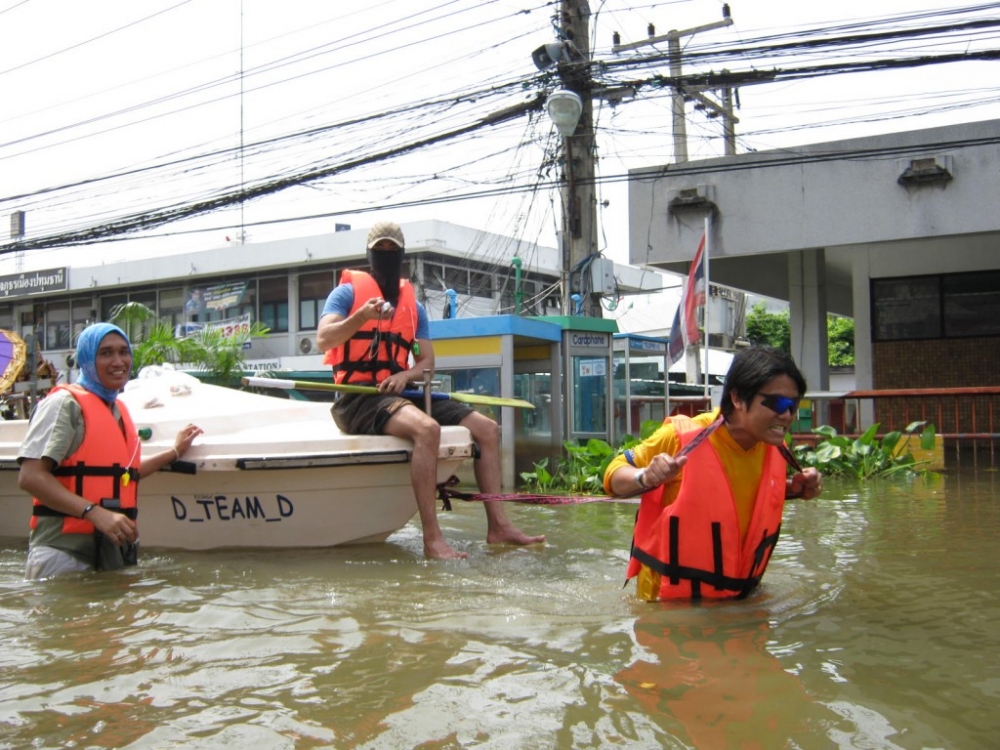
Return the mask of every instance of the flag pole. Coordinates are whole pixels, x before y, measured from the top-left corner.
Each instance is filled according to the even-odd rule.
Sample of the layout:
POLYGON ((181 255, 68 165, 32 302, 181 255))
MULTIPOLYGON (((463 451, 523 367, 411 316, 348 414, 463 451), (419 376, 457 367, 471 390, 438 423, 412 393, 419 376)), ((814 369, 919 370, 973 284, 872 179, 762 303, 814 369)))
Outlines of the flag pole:
POLYGON ((709 398, 709 379, 710 367, 709 362, 710 348, 709 344, 710 330, 710 287, 709 260, 711 245, 711 213, 705 217, 704 224, 705 244, 703 258, 705 296, 704 309, 704 326, 705 330, 704 341, 705 362, 704 371, 704 396, 709 398))

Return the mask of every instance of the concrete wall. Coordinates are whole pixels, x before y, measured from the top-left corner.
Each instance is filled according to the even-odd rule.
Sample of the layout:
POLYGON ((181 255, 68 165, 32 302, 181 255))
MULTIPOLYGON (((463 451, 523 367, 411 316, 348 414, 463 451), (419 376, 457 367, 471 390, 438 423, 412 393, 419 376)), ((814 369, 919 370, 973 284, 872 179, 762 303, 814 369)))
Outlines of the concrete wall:
POLYGON ((756 293, 788 300, 788 253, 812 249, 825 249, 828 305, 833 312, 852 314, 852 276, 857 269, 855 248, 868 248, 871 276, 890 276, 950 270, 995 267, 1000 216, 995 198, 1000 192, 1000 120, 806 146, 789 151, 772 151, 631 171, 630 176, 630 259, 684 274, 703 231, 705 210, 670 212, 669 202, 692 190, 714 205, 710 264, 712 280, 756 293), (953 177, 948 181, 903 185, 897 181, 919 159, 944 169, 953 177))

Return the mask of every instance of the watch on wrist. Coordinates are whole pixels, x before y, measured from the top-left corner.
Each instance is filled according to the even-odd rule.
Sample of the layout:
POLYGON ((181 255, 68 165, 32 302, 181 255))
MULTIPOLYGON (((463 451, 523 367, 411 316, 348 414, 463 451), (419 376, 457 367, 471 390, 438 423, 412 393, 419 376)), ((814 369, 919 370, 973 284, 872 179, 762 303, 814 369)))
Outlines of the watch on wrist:
POLYGON ((82 512, 80 516, 82 520, 88 513, 96 507, 96 504, 91 503, 86 506, 82 512))
POLYGON ((633 478, 638 486, 643 489, 649 489, 643 480, 647 469, 642 468, 635 473, 633 478))

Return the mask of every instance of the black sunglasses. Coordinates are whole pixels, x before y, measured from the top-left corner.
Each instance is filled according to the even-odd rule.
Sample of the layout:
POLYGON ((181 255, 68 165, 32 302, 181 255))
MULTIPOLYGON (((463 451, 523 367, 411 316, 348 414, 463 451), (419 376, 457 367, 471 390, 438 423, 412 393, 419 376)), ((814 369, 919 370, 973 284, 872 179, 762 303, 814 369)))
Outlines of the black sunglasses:
POLYGON ((793 398, 772 394, 759 393, 762 405, 779 415, 781 415, 787 412, 793 415, 796 413, 801 399, 797 397, 793 398))

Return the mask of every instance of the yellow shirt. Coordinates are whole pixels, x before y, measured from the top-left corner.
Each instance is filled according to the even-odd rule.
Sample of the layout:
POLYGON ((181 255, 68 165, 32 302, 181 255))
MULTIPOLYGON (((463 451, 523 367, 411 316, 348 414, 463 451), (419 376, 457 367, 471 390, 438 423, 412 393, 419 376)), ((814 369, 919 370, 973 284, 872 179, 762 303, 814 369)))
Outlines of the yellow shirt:
MULTIPOLYGON (((717 452, 733 492, 741 535, 745 535, 751 519, 763 468, 766 444, 761 442, 747 451, 736 443, 724 424, 710 435, 708 440, 717 452)), ((638 468, 646 467, 655 455, 662 453, 674 455, 680 450, 680 440, 672 423, 667 422, 648 438, 631 449, 632 462, 623 454, 615 457, 609 465, 604 476, 604 490, 610 494, 610 478, 615 471, 625 465, 632 465, 638 468)), ((664 501, 668 506, 676 498, 683 475, 683 470, 665 485, 664 501)), ((707 427, 719 416, 719 409, 712 412, 697 415, 691 419, 697 427, 707 427)))

